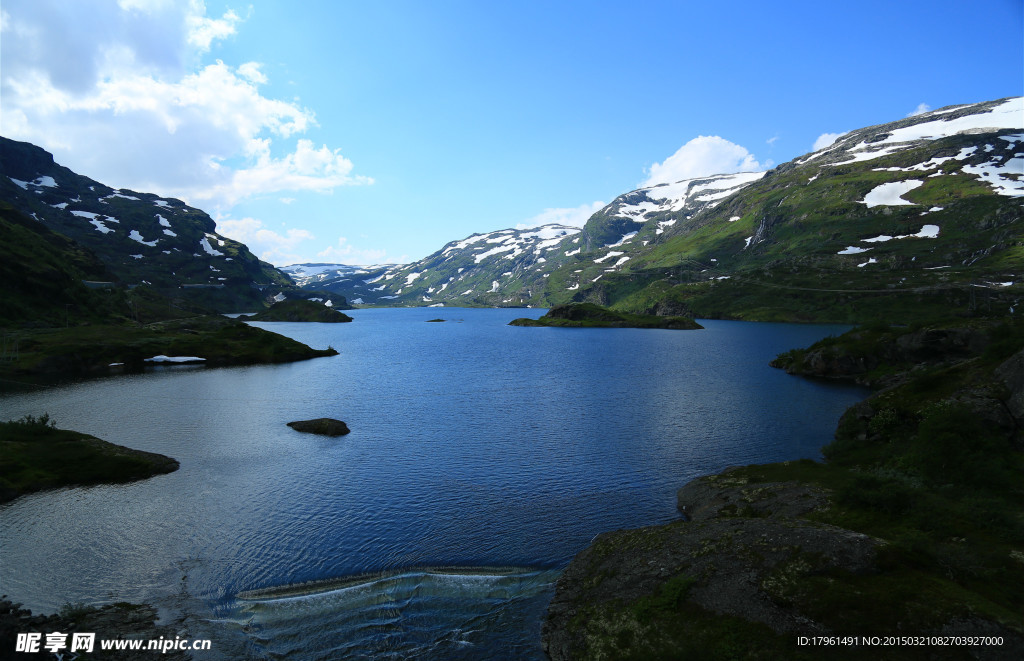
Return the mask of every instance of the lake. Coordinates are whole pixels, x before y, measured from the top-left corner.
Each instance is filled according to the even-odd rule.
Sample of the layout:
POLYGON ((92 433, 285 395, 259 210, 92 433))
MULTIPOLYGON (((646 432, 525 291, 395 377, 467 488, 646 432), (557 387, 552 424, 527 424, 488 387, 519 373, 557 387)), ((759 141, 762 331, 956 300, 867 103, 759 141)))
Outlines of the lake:
POLYGON ((126 446, 173 456, 182 463, 178 472, 127 485, 67 489, 26 496, 0 508, 0 591, 36 611, 51 612, 68 602, 146 601, 188 621, 190 637, 213 637, 213 653, 195 658, 261 658, 324 659, 349 657, 540 658, 539 625, 560 569, 599 532, 676 520, 675 491, 690 479, 731 465, 819 457, 844 409, 867 395, 864 389, 795 378, 767 365, 777 353, 844 331, 846 327, 706 321, 700 331, 527 328, 506 326, 515 316, 539 317, 543 309, 356 309, 352 324, 256 324, 321 348, 332 344, 341 355, 285 365, 209 369, 189 366, 156 367, 146 372, 0 395, 0 419, 49 413, 59 425, 126 446), (294 432, 285 422, 328 416, 346 421, 353 433, 333 439, 294 432))

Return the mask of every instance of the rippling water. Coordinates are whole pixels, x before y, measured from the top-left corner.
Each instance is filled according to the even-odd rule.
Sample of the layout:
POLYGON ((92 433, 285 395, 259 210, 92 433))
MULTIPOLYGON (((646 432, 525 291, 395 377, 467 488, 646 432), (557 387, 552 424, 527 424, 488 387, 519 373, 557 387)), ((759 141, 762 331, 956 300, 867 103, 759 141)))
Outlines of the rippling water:
POLYGON ((767 367, 775 354, 843 330, 838 327, 708 321, 703 332, 513 328, 507 321, 540 310, 354 310, 352 324, 260 324, 315 346, 333 345, 342 355, 287 365, 212 369, 179 366, 0 397, 0 419, 47 412, 60 424, 120 444, 173 456, 182 463, 179 472, 128 485, 71 489, 28 496, 0 508, 0 590, 36 610, 51 611, 68 602, 147 601, 190 614, 194 627, 215 638, 215 655, 305 659, 418 654, 436 658, 539 658, 539 623, 558 571, 599 532, 668 521, 676 517, 674 491, 691 477, 730 465, 818 456, 843 410, 864 395, 864 390, 807 381, 767 367), (346 420, 353 433, 333 440, 292 431, 285 422, 323 416, 346 420), (281 591, 314 580, 320 584, 281 591))

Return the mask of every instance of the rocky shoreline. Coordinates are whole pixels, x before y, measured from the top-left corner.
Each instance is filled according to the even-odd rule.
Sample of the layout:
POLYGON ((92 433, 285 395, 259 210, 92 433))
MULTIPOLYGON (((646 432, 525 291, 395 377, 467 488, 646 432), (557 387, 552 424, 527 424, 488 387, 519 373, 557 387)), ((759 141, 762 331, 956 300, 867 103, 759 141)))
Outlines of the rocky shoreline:
MULTIPOLYGON (((801 375, 859 381, 880 390, 845 413, 823 464, 807 460, 734 468, 689 482, 677 492, 680 520, 666 525, 604 533, 574 559, 560 577, 542 629, 543 647, 552 660, 603 658, 820 658, 821 649, 798 645, 798 636, 989 636, 1000 640, 998 645, 886 648, 886 658, 1024 659, 1024 595, 1006 585, 1024 585, 1024 490, 1021 485, 1024 414, 1024 334, 1021 322, 962 322, 917 329, 861 329, 779 357, 775 365, 801 375)), ((832 650, 843 658, 878 659, 879 648, 861 645, 832 650)))
POLYGON ((142 656, 151 656, 172 661, 188 661, 194 657, 186 651, 179 650, 157 651, 100 650, 100 640, 172 640, 188 638, 188 631, 174 623, 157 626, 158 614, 154 607, 144 604, 119 603, 100 607, 69 606, 52 615, 33 615, 30 611, 7 599, 5 595, 0 597, 0 657, 20 659, 49 659, 60 658, 44 649, 47 634, 57 632, 68 634, 67 645, 71 640, 71 633, 96 633, 93 652, 78 656, 71 655, 67 649, 62 650, 66 658, 101 659, 108 661, 131 661, 142 656), (42 634, 39 652, 15 652, 18 634, 42 634))

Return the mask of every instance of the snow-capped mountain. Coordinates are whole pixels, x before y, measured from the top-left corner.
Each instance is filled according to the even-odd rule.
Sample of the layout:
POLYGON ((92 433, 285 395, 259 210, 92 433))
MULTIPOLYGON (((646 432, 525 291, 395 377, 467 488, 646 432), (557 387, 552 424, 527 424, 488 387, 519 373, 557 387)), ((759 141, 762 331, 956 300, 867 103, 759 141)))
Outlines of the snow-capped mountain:
POLYGON ((587 251, 596 250, 602 248, 616 248, 630 242, 640 243, 654 239, 681 220, 687 219, 706 209, 714 207, 722 200, 764 176, 765 172, 745 172, 689 179, 635 190, 618 197, 591 217, 586 225, 587 251))
POLYGON ((754 318, 855 320, 879 312, 897 318, 901 311, 923 306, 931 310, 985 306, 1017 309, 1024 277, 1022 202, 1024 198, 1024 100, 1017 98, 951 107, 843 134, 831 145, 768 171, 709 176, 628 191, 594 214, 582 228, 558 226, 484 233, 453 241, 425 259, 407 265, 332 269, 307 264, 304 287, 329 288, 367 305, 544 305, 583 300, 640 311, 754 318))
POLYGON ((360 267, 332 264, 301 264, 282 268, 303 289, 322 289, 345 294, 353 304, 380 305, 479 305, 510 306, 545 305, 545 293, 551 289, 547 280, 562 266, 575 264, 588 256, 610 273, 626 264, 625 251, 648 245, 678 221, 678 216, 689 217, 716 205, 719 201, 764 176, 762 172, 703 177, 640 189, 620 196, 590 218, 584 228, 555 224, 525 229, 508 229, 479 234, 446 244, 442 249, 412 264, 360 267))
POLYGON ((551 224, 527 229, 509 229, 474 235, 445 245, 441 250, 411 264, 364 267, 317 264, 292 265, 283 269, 304 289, 320 289, 342 293, 355 305, 475 305, 520 306, 529 304, 544 291, 546 279, 552 270, 580 253, 581 228, 551 224))
POLYGON ((765 172, 739 176, 708 193, 701 182, 680 182, 665 191, 686 189, 687 194, 652 199, 650 189, 629 192, 593 216, 583 233, 595 238, 573 267, 563 267, 549 276, 546 303, 586 300, 637 310, 672 311, 687 310, 701 315, 755 318, 857 319, 870 312, 898 316, 900 311, 920 304, 936 311, 952 307, 969 311, 982 306, 1018 311, 1024 270, 1024 102, 1020 97, 951 107, 847 133, 827 147, 765 172), (626 220, 644 220, 633 235, 626 220), (707 203, 696 209, 691 201, 707 203))
POLYGON ((111 188, 55 163, 51 154, 31 144, 0 138, 0 198, 54 231, 71 238, 97 255, 107 267, 113 279, 124 285, 149 284, 158 289, 174 290, 175 294, 199 298, 225 309, 251 308, 264 297, 267 290, 291 286, 286 278, 270 265, 258 260, 245 245, 218 234, 213 220, 204 212, 175 199, 163 198, 153 194, 111 188))

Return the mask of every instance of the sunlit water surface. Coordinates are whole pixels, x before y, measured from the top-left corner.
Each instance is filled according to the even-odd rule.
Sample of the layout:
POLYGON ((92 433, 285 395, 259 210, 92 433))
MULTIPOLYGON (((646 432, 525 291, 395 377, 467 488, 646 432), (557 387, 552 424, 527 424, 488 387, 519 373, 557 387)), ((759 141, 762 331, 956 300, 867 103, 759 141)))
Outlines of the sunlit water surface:
POLYGON ((363 309, 350 324, 259 324, 317 347, 333 345, 341 355, 285 365, 211 369, 181 366, 0 396, 0 419, 48 413, 60 424, 113 442, 178 458, 180 471, 129 485, 69 489, 27 496, 0 508, 0 591, 38 611, 52 611, 69 602, 147 601, 188 620, 191 636, 214 638, 213 658, 327 659, 351 657, 542 658, 538 629, 559 570, 599 532, 674 520, 676 489, 694 476, 741 464, 820 456, 843 410, 866 394, 863 390, 792 377, 767 365, 777 353, 845 330, 841 327, 707 321, 702 331, 509 328, 515 316, 540 316, 541 310, 441 309, 363 309), (333 439, 294 432, 285 422, 324 416, 345 420, 353 433, 333 439))

